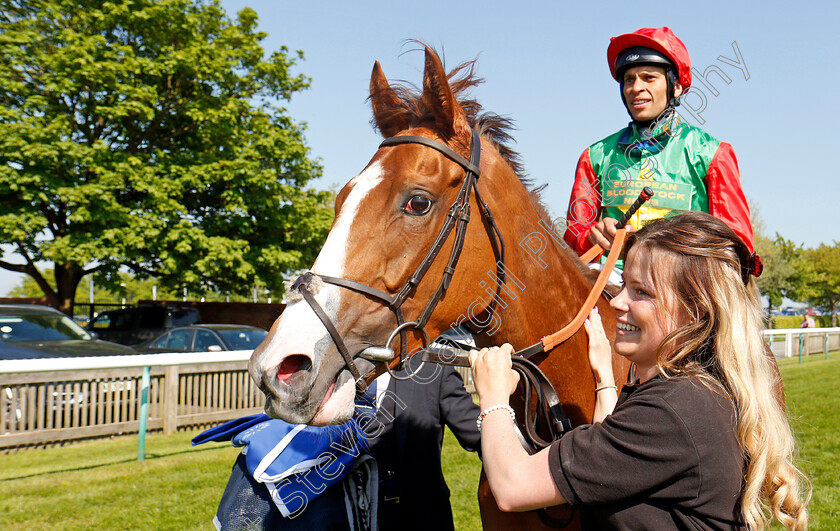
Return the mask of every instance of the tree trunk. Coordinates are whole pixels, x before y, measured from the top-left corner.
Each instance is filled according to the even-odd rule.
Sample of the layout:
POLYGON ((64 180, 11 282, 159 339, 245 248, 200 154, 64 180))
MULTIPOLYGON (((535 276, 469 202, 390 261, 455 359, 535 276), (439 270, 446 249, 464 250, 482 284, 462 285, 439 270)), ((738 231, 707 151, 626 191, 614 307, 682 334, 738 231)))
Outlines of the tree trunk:
POLYGON ((775 327, 774 325, 774 321, 772 317, 772 310, 773 306, 769 296, 768 297, 768 302, 766 322, 766 328, 771 329, 775 327))
POLYGON ((60 311, 66 314, 72 318, 74 313, 75 293, 78 285, 84 274, 82 268, 72 262, 60 265, 55 263, 54 274, 55 274, 56 290, 54 300, 54 306, 60 311))

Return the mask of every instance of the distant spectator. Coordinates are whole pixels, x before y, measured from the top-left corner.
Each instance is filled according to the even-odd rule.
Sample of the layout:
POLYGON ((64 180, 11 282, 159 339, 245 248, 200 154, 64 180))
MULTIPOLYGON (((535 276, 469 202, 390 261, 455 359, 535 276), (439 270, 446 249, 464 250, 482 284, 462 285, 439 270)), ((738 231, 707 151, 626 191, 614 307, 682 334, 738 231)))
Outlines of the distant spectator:
POLYGON ((800 328, 815 328, 816 326, 815 320, 813 319, 812 314, 810 310, 806 310, 803 315, 803 318, 800 324, 800 328))

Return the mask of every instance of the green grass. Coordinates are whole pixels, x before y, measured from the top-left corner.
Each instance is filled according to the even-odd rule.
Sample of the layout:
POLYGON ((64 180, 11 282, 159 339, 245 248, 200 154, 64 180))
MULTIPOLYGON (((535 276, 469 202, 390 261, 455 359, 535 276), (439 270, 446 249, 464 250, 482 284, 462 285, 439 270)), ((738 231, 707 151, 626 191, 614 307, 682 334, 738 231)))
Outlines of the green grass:
POLYGON ((194 434, 185 432, 167 436, 151 434, 147 437, 145 462, 137 461, 137 436, 81 443, 66 447, 24 451, 0 456, 0 528, 12 530, 48 529, 75 530, 109 529, 118 530, 141 529, 213 529, 212 518, 238 450, 230 446, 215 445, 192 448, 188 442, 194 434))
POLYGON ((840 394, 840 353, 832 352, 826 361, 824 354, 816 354, 803 358, 803 363, 799 363, 798 356, 782 360, 779 363, 784 382, 789 414, 800 449, 799 467, 812 480, 813 494, 809 508, 811 515, 810 520, 812 529, 838 529, 840 520, 840 443, 840 394))
POLYGON ((481 467, 481 463, 476 453, 465 452, 459 445, 453 434, 447 430, 444 440, 442 459, 444 474, 450 490, 453 515, 456 530, 481 530, 481 524, 477 496, 478 483, 481 467))
MULTIPOLYGON (((239 450, 227 444, 210 443, 193 448, 189 441, 198 432, 182 432, 172 435, 148 434, 146 442, 146 459, 137 462, 137 436, 78 443, 66 447, 26 450, 0 456, 0 530, 127 530, 131 529, 212 530, 212 518, 239 450)), ((463 451, 452 434, 447 432, 444 444, 444 465, 452 496, 453 510, 457 529, 481 529, 476 497, 480 462, 476 454, 463 451)))
MULTIPOLYGON (((172 435, 150 434, 146 440, 146 461, 137 462, 137 436, 132 436, 73 444, 63 447, 22 451, 0 456, 0 528, 11 530, 171 529, 176 530, 213 529, 211 521, 238 450, 231 446, 212 443, 194 448, 188 442, 197 432, 182 432, 172 435)), ((813 482, 813 496, 810 506, 812 529, 836 529, 840 520, 840 438, 840 393, 840 353, 832 353, 827 361, 822 354, 806 357, 800 365, 796 357, 780 361, 790 415, 800 446, 800 466, 813 482)), ((462 451, 451 432, 444 439, 443 467, 451 491, 456 530, 478 530, 480 525, 476 494, 480 463, 476 455, 462 451)))

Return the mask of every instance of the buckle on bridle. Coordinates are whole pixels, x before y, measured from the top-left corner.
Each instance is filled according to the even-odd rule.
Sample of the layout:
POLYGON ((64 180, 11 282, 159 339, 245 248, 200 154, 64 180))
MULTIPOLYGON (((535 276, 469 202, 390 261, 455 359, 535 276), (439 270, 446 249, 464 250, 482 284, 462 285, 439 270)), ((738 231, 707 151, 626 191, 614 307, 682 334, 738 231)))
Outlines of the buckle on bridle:
MULTIPOLYGON (((391 344, 404 329, 411 327, 422 332, 422 346, 421 351, 427 349, 430 343, 429 335, 425 328, 416 321, 402 323, 393 330, 384 346, 374 346, 364 349, 358 356, 369 361, 376 362, 384 362, 388 372, 391 376, 399 380, 408 380, 417 375, 424 365, 425 361, 421 361, 421 365, 407 376, 397 376, 391 369, 390 363, 396 358, 396 354, 394 350, 390 348, 391 344)), ((411 356, 406 353, 401 353, 400 367, 404 367, 406 362, 411 356)))

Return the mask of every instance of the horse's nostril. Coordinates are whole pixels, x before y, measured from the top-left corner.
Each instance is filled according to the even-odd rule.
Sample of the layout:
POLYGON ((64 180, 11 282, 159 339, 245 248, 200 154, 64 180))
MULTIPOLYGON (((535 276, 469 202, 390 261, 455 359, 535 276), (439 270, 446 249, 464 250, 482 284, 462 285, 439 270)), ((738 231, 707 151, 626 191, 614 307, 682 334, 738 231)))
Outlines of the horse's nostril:
POLYGON ((289 355, 280 364, 277 371, 277 376, 279 380, 284 381, 300 370, 307 370, 311 365, 308 357, 303 355, 289 355))

